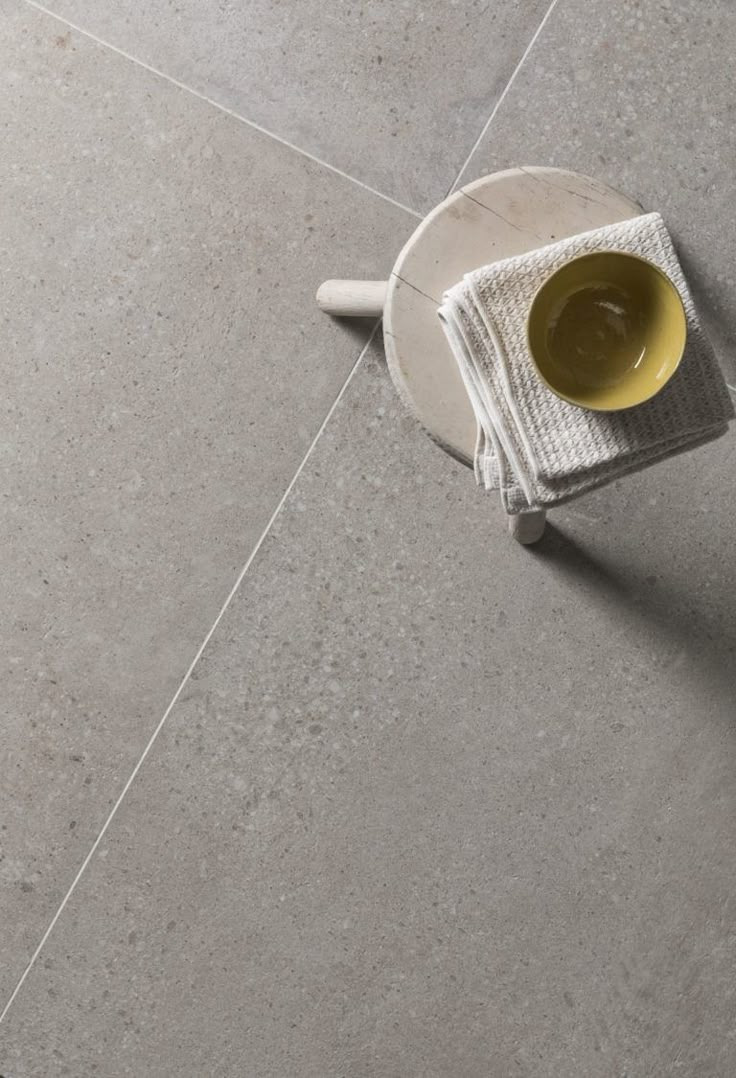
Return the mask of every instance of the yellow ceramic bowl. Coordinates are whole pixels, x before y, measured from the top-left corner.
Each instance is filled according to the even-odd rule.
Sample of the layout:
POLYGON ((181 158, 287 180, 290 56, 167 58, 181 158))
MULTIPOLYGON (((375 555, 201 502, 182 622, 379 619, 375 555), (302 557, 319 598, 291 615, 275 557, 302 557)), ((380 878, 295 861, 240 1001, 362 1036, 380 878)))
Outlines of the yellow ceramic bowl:
POLYGON ((562 266, 537 290, 528 317, 528 345, 539 376, 554 393, 573 404, 597 411, 612 411, 640 405, 660 391, 676 371, 685 349, 687 329, 683 303, 675 286, 657 266, 641 258, 624 252, 608 251, 579 256, 562 266))

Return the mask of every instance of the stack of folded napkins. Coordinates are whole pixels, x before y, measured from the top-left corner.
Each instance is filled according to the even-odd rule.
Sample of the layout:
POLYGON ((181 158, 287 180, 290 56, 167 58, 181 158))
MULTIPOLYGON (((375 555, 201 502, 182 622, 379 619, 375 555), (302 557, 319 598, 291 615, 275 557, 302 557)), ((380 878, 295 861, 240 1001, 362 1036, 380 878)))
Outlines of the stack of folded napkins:
POLYGON ((507 512, 514 513, 557 505, 612 480, 721 436, 734 416, 732 401, 711 347, 704 334, 670 237, 659 213, 651 213, 573 237, 529 253, 490 264, 471 273, 444 295, 439 315, 458 364, 478 421, 475 476, 487 489, 499 489, 507 512), (679 289, 687 319, 687 345, 680 366, 666 386, 650 402, 619 412, 595 412, 567 403, 549 390, 538 377, 528 351, 526 332, 527 314, 537 289, 555 270, 574 257, 599 250, 617 250, 639 255, 658 265, 679 289))

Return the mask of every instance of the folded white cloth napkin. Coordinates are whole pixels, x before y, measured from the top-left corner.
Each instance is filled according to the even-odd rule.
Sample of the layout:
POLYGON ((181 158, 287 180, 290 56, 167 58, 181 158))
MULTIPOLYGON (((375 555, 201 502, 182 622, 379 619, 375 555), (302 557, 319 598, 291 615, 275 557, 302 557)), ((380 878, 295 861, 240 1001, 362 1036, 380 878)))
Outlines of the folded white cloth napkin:
POLYGON ((572 237, 549 246, 476 269, 446 293, 438 311, 479 423, 475 462, 476 479, 488 489, 499 489, 507 512, 513 513, 560 504, 612 480, 721 436, 734 416, 733 405, 713 351, 704 333, 669 234, 659 213, 651 213, 572 237), (560 266, 580 254, 608 249, 638 254, 661 267, 680 291, 686 312, 688 333, 686 350, 678 370, 662 391, 641 406, 614 413, 593 412, 568 403, 549 391, 536 374, 525 340, 528 309, 539 286, 560 266))

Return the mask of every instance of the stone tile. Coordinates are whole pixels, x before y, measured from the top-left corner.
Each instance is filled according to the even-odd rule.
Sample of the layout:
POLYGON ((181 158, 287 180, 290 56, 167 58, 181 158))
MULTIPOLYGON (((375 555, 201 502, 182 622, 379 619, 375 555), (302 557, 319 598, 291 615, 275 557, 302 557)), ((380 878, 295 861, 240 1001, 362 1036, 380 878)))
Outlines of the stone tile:
POLYGON ((694 0, 608 4, 603 0, 565 0, 557 5, 498 112, 463 181, 515 164, 553 165, 585 172, 617 187, 649 209, 660 209, 669 224, 732 385, 736 385, 736 282, 732 253, 736 245, 736 214, 732 194, 736 157, 736 86, 732 77, 733 42, 736 38, 736 7, 728 0, 704 4, 694 0))
POLYGON ((462 4, 428 0, 419 7, 393 0, 347 3, 342 0, 305 0, 285 6, 266 0, 249 0, 248 4, 202 3, 198 0, 162 0, 154 5, 137 0, 119 0, 114 4, 100 4, 92 0, 51 0, 48 6, 62 16, 231 109, 415 209, 425 211, 445 196, 549 5, 549 0, 475 0, 462 4))
POLYGON ((727 1075, 736 1069, 733 1023, 736 635, 731 483, 736 452, 733 436, 596 493, 554 514, 555 525, 535 553, 507 538, 496 502, 476 490, 471 473, 442 454, 402 415, 382 366, 374 356, 358 373, 303 474, 7 1019, 3 1066, 12 1078, 205 1074, 337 1076, 596 1078, 627 1074, 727 1075))
POLYGON ((415 224, 410 216, 316 165, 25 5, 3 0, 0 51, 2 338, 2 420, 3 757, 0 817, 0 1001, 7 998, 120 790, 357 356, 366 331, 339 325, 316 312, 313 291, 325 275, 387 275, 396 246, 415 224))

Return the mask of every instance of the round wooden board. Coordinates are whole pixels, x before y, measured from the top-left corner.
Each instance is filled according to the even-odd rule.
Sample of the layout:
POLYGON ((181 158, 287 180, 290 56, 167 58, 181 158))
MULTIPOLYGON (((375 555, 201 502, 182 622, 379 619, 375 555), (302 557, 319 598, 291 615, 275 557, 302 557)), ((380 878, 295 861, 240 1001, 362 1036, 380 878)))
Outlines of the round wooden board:
POLYGON ((543 167, 525 167, 491 174, 460 189, 429 213, 411 237, 396 260, 389 282, 383 320, 386 356, 391 375, 399 393, 429 433, 446 450, 469 464, 473 461, 476 434, 475 419, 455 361, 436 313, 444 291, 459 281, 464 274, 487 263, 523 253, 587 230, 642 214, 640 205, 599 181, 569 171, 543 167))

